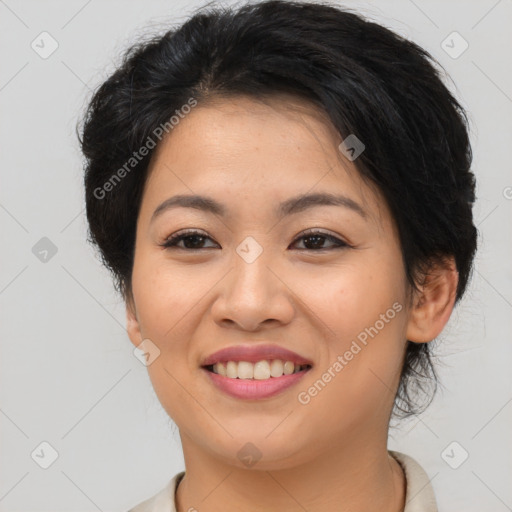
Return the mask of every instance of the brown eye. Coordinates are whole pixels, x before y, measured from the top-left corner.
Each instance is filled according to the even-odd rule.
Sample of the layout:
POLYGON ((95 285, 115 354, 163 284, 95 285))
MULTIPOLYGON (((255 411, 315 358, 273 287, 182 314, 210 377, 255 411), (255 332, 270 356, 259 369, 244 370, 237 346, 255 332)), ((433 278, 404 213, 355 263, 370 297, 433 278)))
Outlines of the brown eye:
MULTIPOLYGON (((318 251, 346 248, 351 246, 333 235, 320 231, 309 231, 296 238, 292 245, 296 244, 299 241, 304 241, 304 247, 299 247, 299 250, 318 251), (330 242, 331 246, 324 247, 326 242, 330 242)), ((180 232, 169 237, 161 246, 169 249, 173 248, 192 251, 197 250, 215 248, 215 246, 204 246, 208 240, 212 241, 212 238, 202 232, 194 230, 190 230, 185 232, 180 232), (183 245, 178 245, 182 243, 183 241, 183 245)))
POLYGON ((309 231, 311 232, 304 233, 295 240, 294 243, 301 240, 304 240, 304 248, 300 248, 300 250, 311 250, 315 251, 349 247, 347 243, 332 235, 321 231, 309 231), (325 240, 334 244, 334 246, 328 247, 324 247, 325 240))
POLYGON ((203 233, 198 231, 192 231, 183 232, 175 234, 170 237, 161 245, 166 248, 175 248, 189 250, 194 250, 206 248, 212 248, 210 247, 204 247, 205 240, 213 240, 203 233), (184 246, 177 245, 182 242, 183 241, 184 246))

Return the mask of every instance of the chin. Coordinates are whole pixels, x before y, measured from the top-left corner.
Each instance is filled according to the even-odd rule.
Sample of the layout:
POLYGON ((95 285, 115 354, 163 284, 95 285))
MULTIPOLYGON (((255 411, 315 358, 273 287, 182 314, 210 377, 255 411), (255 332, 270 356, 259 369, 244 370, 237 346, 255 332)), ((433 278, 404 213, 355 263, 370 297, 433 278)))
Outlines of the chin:
POLYGON ((273 434, 267 437, 267 433, 263 434, 259 431, 253 433, 249 430, 242 435, 235 436, 221 444, 210 445, 209 449, 226 463, 242 469, 272 471, 292 468, 305 463, 314 455, 296 442, 298 437, 291 434, 278 436, 272 439, 273 434))

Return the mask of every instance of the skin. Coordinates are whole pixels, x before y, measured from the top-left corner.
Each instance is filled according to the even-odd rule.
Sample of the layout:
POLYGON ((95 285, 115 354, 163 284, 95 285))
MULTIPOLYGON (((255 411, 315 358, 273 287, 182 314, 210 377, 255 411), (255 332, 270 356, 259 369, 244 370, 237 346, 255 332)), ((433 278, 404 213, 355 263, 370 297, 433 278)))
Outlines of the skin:
POLYGON ((127 331, 134 346, 149 338, 161 353, 147 368, 160 403, 179 428, 187 473, 176 490, 177 511, 222 511, 369 511, 398 512, 404 509, 406 484, 402 469, 387 452, 388 425, 408 339, 420 343, 435 339, 449 319, 454 303, 458 276, 452 258, 435 268, 417 293, 409 297, 397 231, 389 210, 379 192, 362 180, 355 166, 337 150, 342 139, 324 115, 303 101, 282 95, 262 102, 244 97, 221 99, 197 106, 161 142, 151 162, 138 218, 131 295, 127 300, 127 331), (312 370, 296 385, 274 397, 261 400, 240 400, 226 395, 213 386, 199 364, 205 356, 227 346, 269 343, 278 344, 314 361, 312 370), (403 307, 306 406, 296 396, 317 381, 366 327, 373 326, 397 301, 403 307), (276 204, 296 195, 314 192, 343 193, 364 208, 367 218, 343 206, 319 206, 279 219, 273 210, 276 204), (202 194, 213 198, 227 207, 227 217, 181 206, 164 212, 151 223, 152 212, 165 200, 177 194, 202 194), (160 246, 170 235, 192 227, 207 236, 199 246, 180 241, 181 249, 160 246), (235 250, 247 236, 252 236, 264 250, 250 265, 235 250), (351 245, 339 249, 327 238, 316 241, 297 237, 303 230, 317 228, 351 245), (249 441, 262 453, 257 463, 249 468, 236 454, 249 441))

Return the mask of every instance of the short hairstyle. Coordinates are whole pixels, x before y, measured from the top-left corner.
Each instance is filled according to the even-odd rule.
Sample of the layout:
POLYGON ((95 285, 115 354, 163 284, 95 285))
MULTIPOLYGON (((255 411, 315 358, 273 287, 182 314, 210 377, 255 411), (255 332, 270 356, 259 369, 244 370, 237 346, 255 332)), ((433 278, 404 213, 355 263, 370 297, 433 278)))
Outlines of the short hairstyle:
MULTIPOLYGON (((179 26, 137 42, 124 51, 121 64, 95 91, 83 115, 81 131, 78 135, 85 160, 84 177, 88 240, 99 249, 102 262, 112 273, 115 287, 125 300, 130 296, 137 220, 149 163, 155 150, 146 151, 144 157, 136 152, 169 125, 169 119, 193 98, 201 105, 212 99, 244 95, 256 99, 270 98, 283 91, 306 100, 326 113, 343 140, 352 133, 365 144, 365 150, 353 163, 364 180, 379 188, 397 224, 407 281, 413 289, 434 263, 453 255, 459 276, 456 304, 465 292, 477 246, 477 230, 473 223, 472 206, 475 199, 475 178, 470 169, 472 159, 467 114, 442 81, 437 62, 426 50, 409 40, 347 8, 317 3, 270 0, 234 8, 205 6, 179 26), (137 153, 137 160, 131 170, 126 164, 137 153)), ((403 418, 422 412, 432 400, 439 382, 432 362, 431 344, 408 341, 392 413, 403 418)))

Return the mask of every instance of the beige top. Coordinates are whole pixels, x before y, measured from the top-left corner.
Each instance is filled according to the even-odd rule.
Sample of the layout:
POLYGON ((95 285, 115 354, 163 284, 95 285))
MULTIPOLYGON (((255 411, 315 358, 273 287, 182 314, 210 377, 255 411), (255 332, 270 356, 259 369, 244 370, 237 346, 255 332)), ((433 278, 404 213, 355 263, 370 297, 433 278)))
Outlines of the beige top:
MULTIPOLYGON (((403 453, 389 450, 389 454, 395 458, 403 468, 406 480, 406 492, 404 512, 438 512, 435 496, 428 476, 424 470, 415 459, 403 453)), ((176 512, 175 493, 177 486, 185 473, 184 471, 176 474, 162 490, 152 497, 140 503, 127 512, 176 512)))

